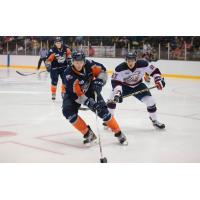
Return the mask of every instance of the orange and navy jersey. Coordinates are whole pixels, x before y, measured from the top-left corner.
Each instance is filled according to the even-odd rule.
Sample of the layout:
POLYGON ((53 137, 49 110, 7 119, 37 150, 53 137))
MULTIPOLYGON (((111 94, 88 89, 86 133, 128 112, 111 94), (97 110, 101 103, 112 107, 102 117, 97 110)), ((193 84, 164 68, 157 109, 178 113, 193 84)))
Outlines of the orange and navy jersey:
POLYGON ((61 67, 66 66, 69 64, 70 64, 71 60, 71 51, 68 46, 64 45, 63 46, 61 49, 57 49, 55 46, 49 50, 47 58, 47 61, 50 61, 53 65, 53 66, 57 67, 61 67))
POLYGON ((90 91, 90 85, 93 79, 94 80, 96 78, 100 78, 106 74, 106 69, 103 65, 103 64, 96 62, 92 60, 86 60, 85 64, 82 70, 83 71, 78 72, 73 66, 68 68, 65 72, 64 78, 66 87, 66 92, 72 99, 81 104, 82 103, 87 99, 87 94, 92 91, 90 91))

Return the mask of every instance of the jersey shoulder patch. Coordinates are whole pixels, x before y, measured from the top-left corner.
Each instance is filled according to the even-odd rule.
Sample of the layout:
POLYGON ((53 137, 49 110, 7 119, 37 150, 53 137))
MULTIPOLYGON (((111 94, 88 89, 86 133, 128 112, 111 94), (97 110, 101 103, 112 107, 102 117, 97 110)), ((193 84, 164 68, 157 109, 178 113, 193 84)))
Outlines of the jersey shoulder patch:
POLYGON ((103 64, 97 62, 93 60, 87 59, 86 60, 86 65, 91 67, 95 65, 103 67, 103 64))
POLYGON ((94 61, 90 59, 86 59, 85 63, 86 61, 86 64, 92 64, 94 61))
POLYGON ((136 65, 137 68, 141 68, 146 67, 149 65, 148 61, 141 59, 139 60, 137 60, 136 65))
POLYGON ((120 72, 128 69, 127 63, 125 62, 124 62, 120 64, 115 68, 115 72, 120 72))

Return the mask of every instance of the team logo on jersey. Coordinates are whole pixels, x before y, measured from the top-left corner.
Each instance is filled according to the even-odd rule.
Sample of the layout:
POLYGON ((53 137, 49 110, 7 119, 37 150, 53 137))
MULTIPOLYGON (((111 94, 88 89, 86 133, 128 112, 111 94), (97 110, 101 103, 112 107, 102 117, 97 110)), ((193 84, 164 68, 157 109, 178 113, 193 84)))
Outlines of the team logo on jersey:
POLYGON ((56 54, 55 53, 56 60, 57 58, 58 63, 64 63, 66 59, 66 56, 64 55, 60 56, 62 55, 56 54))
POLYGON ((139 81, 141 79, 141 75, 139 71, 135 72, 131 75, 125 78, 124 77, 124 82, 128 83, 129 84, 134 84, 134 83, 139 81))

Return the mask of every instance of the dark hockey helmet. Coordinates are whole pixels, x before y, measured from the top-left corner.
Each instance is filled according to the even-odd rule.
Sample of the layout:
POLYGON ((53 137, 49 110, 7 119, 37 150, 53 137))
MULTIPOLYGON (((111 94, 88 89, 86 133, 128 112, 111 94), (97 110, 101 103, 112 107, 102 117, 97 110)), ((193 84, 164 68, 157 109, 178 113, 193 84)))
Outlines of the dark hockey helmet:
POLYGON ((125 59, 128 60, 128 59, 132 59, 137 60, 137 52, 132 53, 134 52, 128 52, 126 55, 125 59))
POLYGON ((79 61, 83 60, 85 63, 85 55, 83 51, 74 51, 72 54, 72 60, 75 61, 73 60, 79 61))
POLYGON ((60 42, 63 46, 63 41, 62 37, 59 36, 55 38, 54 43, 55 44, 57 43, 55 42, 60 42))

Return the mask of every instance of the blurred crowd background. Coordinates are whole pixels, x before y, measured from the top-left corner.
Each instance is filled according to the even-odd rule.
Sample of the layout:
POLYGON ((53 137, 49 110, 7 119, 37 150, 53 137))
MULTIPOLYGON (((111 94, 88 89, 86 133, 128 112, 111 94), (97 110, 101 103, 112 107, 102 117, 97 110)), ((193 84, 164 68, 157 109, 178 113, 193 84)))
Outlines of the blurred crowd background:
MULTIPOLYGON (((154 59, 177 60, 200 60, 200 37, 198 36, 157 36, 65 36, 63 38, 65 43, 72 49, 83 49, 87 56, 94 57, 124 57, 127 51, 137 51, 139 57, 145 52, 151 53, 154 59)), ((38 55, 41 48, 48 49, 52 47, 55 37, 53 36, 0 36, 0 54, 27 55, 38 55)))

